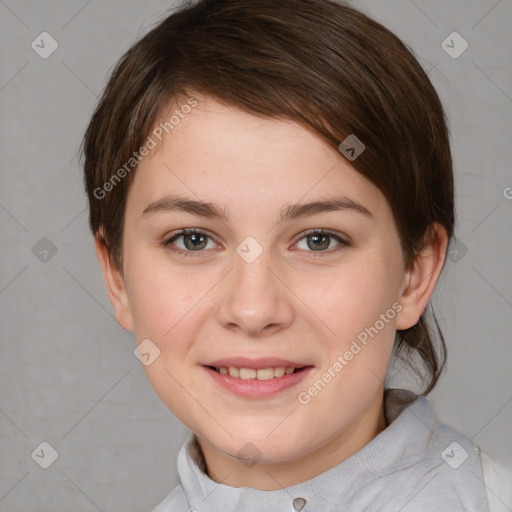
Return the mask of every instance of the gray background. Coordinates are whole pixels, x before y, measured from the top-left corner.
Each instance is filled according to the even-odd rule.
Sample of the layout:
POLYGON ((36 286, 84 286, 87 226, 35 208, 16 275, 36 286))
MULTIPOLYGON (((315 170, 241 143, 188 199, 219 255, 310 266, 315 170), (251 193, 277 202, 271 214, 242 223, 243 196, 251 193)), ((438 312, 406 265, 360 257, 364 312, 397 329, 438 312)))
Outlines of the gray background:
MULTIPOLYGON (((0 0, 0 55, 1 166, 0 215, 2 256, 0 275, 1 339, 0 374, 0 511, 149 511, 167 495, 177 482, 176 455, 188 432, 154 395, 134 354, 135 338, 116 323, 107 297, 88 228, 85 196, 77 153, 81 137, 110 70, 121 54, 175 3, 158 0, 131 1, 66 0, 32 1, 0 0), (30 46, 42 31, 48 31, 60 46, 48 59, 42 59, 30 46), (45 440, 58 452, 58 459, 45 471, 30 455, 45 440)), ((447 370, 430 399, 440 419, 472 439, 497 460, 512 465, 512 319, 511 223, 512 191, 511 155, 512 99, 512 0, 414 0, 372 0, 351 2, 389 27, 409 44, 430 74, 450 117, 456 177, 459 242, 439 281, 434 303, 447 340, 449 355, 447 370), (440 45, 455 30, 469 42, 469 49, 455 60, 440 45)), ((414 389, 414 384, 404 375, 395 377, 394 382, 414 389)))

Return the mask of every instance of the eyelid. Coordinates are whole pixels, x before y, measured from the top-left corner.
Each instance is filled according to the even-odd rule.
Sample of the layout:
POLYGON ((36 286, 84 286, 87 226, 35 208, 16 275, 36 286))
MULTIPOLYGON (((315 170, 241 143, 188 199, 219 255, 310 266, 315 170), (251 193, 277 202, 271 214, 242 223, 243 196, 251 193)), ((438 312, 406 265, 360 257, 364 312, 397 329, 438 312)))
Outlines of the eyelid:
POLYGON ((340 233, 323 228, 312 228, 314 229, 309 229, 299 234, 300 238, 296 239, 299 241, 306 237, 310 235, 320 234, 328 235, 339 240, 340 241, 348 245, 349 244, 348 237, 346 237, 340 233))
POLYGON ((165 236, 161 244, 167 249, 185 256, 199 256, 201 253, 208 252, 204 250, 200 251, 195 251, 185 250, 178 248, 173 248, 172 243, 181 236, 192 234, 203 235, 205 236, 216 244, 219 245, 215 240, 213 236, 207 231, 199 228, 184 228, 169 235, 165 236))
POLYGON ((339 233, 332 231, 328 229, 320 228, 315 228, 304 231, 300 234, 298 240, 293 244, 295 245, 305 238, 309 236, 316 235, 326 235, 334 239, 340 244, 333 248, 327 250, 319 251, 304 251, 315 258, 318 255, 329 255, 344 247, 348 247, 352 245, 350 241, 343 235, 339 233))

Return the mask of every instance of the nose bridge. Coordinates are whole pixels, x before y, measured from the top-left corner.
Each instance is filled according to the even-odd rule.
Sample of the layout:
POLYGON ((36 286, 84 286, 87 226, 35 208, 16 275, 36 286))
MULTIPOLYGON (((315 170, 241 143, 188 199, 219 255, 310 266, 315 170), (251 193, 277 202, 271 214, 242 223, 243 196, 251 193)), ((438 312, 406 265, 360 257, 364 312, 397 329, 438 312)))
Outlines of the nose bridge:
POLYGON ((275 279, 270 269, 272 265, 272 258, 269 250, 258 250, 254 247, 249 244, 241 244, 237 249, 237 253, 234 257, 234 269, 231 286, 230 295, 237 300, 239 304, 243 304, 249 308, 264 307, 275 300, 275 283, 271 282, 275 279))
POLYGON ((237 254, 232 255, 234 268, 229 277, 217 311, 219 322, 225 327, 233 329, 240 329, 254 335, 270 329, 276 330, 289 324, 293 315, 293 309, 285 290, 275 276, 277 263, 273 261, 271 250, 265 248, 249 236, 236 249, 237 254))

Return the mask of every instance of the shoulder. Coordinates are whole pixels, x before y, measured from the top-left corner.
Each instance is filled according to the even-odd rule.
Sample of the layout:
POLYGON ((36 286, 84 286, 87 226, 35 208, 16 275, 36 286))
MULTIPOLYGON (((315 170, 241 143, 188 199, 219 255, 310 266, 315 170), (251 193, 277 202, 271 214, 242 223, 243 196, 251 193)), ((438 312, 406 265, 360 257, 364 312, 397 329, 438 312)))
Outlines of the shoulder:
POLYGON ((439 508, 477 512, 511 512, 512 509, 491 507, 490 492, 485 476, 479 448, 475 443, 453 428, 438 421, 430 404, 425 396, 419 396, 416 400, 403 408, 396 421, 399 422, 405 411, 410 410, 402 419, 400 426, 408 427, 400 431, 404 436, 405 450, 411 454, 407 459, 406 471, 409 478, 409 487, 412 497, 403 510, 435 510, 439 508))
POLYGON ((487 490, 489 500, 490 512, 509 512, 512 508, 512 467, 506 467, 502 464, 496 461, 480 450, 480 457, 484 479, 487 490))
POLYGON ((181 485, 177 485, 173 490, 152 512, 189 512, 189 506, 183 492, 181 485))

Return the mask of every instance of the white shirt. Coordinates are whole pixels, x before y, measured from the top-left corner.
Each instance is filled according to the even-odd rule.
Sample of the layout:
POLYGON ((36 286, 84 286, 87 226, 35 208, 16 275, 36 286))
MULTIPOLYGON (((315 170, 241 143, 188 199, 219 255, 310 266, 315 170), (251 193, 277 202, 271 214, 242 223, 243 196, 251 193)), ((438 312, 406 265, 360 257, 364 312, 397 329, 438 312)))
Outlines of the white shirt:
POLYGON ((273 491, 263 491, 245 487, 237 488, 213 482, 204 471, 204 460, 194 435, 182 447, 178 456, 178 471, 181 483, 152 512, 299 512, 342 512, 512 512, 512 471, 497 464, 468 439, 450 427, 437 423, 427 397, 416 395, 408 390, 390 389, 385 391, 384 404, 388 427, 355 454, 335 467, 306 482, 273 491))

